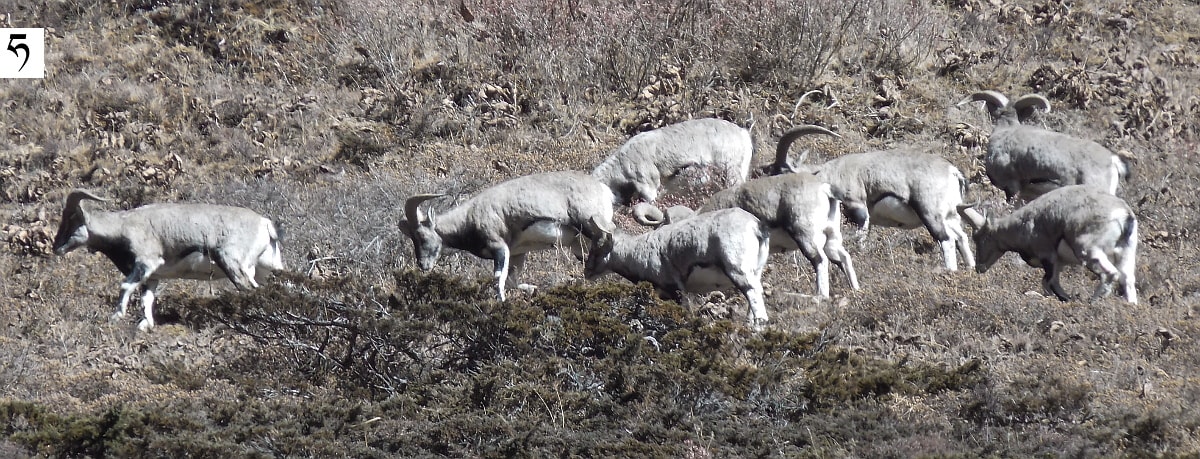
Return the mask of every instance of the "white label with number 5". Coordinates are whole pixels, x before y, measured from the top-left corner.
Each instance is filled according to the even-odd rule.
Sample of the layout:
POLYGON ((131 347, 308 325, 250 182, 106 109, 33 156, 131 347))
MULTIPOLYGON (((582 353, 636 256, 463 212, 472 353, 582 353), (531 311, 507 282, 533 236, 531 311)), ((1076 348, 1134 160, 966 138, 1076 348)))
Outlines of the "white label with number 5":
POLYGON ((0 42, 5 48, 0 50, 0 78, 44 78, 45 62, 45 36, 43 28, 0 28, 0 42))

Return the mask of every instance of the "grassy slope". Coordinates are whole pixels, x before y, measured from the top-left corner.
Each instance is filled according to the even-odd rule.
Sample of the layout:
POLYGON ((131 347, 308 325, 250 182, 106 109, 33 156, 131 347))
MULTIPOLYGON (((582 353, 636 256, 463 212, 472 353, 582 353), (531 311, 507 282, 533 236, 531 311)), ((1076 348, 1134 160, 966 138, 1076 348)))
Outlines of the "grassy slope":
MULTIPOLYGON (((0 3, 12 26, 49 26, 46 80, 0 82, 0 214, 5 222, 0 347, 2 453, 60 455, 509 455, 523 452, 707 457, 808 454, 869 456, 1196 453, 1200 427, 1195 312, 1197 293, 1194 198, 1198 103, 1195 48, 1200 12, 1195 2, 982 2, 690 2, 545 8, 516 1, 471 5, 467 15, 448 2, 344 3, 212 0, 176 3, 0 3), (657 301, 644 287, 583 283, 570 256, 540 253, 528 266, 544 293, 502 305, 486 300, 487 267, 469 255, 448 255, 437 270, 463 277, 412 274, 396 202, 417 191, 469 193, 502 179, 540 170, 587 169, 632 133, 690 117, 718 116, 753 125, 761 164, 781 131, 795 124, 816 123, 839 130, 843 140, 801 140, 818 158, 897 144, 923 144, 969 173, 974 197, 1003 212, 976 159, 989 129, 982 111, 953 103, 980 88, 1049 95, 1056 108, 1039 121, 1050 127, 1097 140, 1135 157, 1135 173, 1122 193, 1141 218, 1140 306, 1113 300, 1063 303, 1033 295, 1040 275, 1013 260, 984 275, 938 272, 937 249, 926 234, 883 230, 849 244, 865 288, 854 293, 835 275, 833 302, 811 302, 812 276, 789 255, 774 258, 768 276, 773 330, 760 336, 741 330, 741 303, 680 306, 657 301), (149 335, 106 321, 119 279, 111 264, 97 255, 47 256, 62 198, 77 185, 99 190, 123 208, 167 199, 246 204, 287 227, 285 256, 295 273, 253 294, 186 282, 168 283, 160 304, 161 326, 149 335), (797 106, 800 95, 816 87, 825 93, 797 106)), ((1089 293, 1092 279, 1078 268, 1063 279, 1070 292, 1089 293)))

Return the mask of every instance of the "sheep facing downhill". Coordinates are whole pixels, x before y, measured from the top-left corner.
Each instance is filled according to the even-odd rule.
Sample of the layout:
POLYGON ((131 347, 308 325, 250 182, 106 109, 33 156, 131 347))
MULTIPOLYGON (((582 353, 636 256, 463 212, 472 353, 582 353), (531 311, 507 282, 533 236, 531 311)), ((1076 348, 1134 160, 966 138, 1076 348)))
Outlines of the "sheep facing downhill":
POLYGON ((685 121, 635 135, 618 148, 613 154, 594 168, 591 175, 608 186, 614 192, 617 204, 627 204, 638 198, 651 202, 656 200, 661 190, 671 192, 684 184, 677 183, 676 177, 687 176, 687 170, 712 167, 728 185, 738 185, 744 182, 749 174, 754 144, 749 131, 729 121, 711 118, 685 121))
POLYGON ((964 210, 964 215, 976 230, 974 236, 978 257, 977 272, 984 273, 1006 252, 1017 252, 1029 266, 1042 268, 1045 273, 1042 280, 1043 289, 1064 301, 1069 300, 1058 281, 1063 265, 1082 264, 1100 277, 1093 299, 1110 295, 1114 281, 1118 284, 1128 302, 1137 304, 1136 279, 1137 220, 1128 204, 1100 188, 1086 185, 1073 185, 1052 190, 1003 218, 989 218, 971 209, 964 210))
POLYGON ((800 165, 792 165, 786 156, 790 143, 781 141, 778 148, 775 169, 814 174, 832 186, 834 195, 846 208, 848 217, 860 227, 860 234, 865 233, 871 225, 909 229, 924 226, 941 247, 946 270, 957 271, 958 254, 969 268, 975 265, 967 234, 963 229, 959 212, 966 189, 966 180, 960 171, 947 160, 938 156, 909 149, 897 149, 844 155, 820 165, 802 165, 807 152, 801 156, 800 165))
POLYGON ((581 260, 584 241, 580 237, 590 240, 595 238, 589 223, 593 218, 611 223, 613 214, 613 195, 609 188, 585 173, 572 171, 562 171, 528 175, 503 182, 486 189, 444 213, 427 215, 419 209, 422 202, 443 195, 437 194, 423 194, 410 197, 405 203, 405 217, 398 225, 412 239, 416 261, 422 270, 432 270, 444 246, 462 250, 481 258, 493 260, 498 296, 502 302, 505 298, 505 284, 509 277, 516 279, 523 268, 527 253, 568 245, 581 260))
POLYGON ((1050 111, 1050 103, 1046 98, 1035 94, 1026 95, 1010 103, 1003 94, 991 90, 976 92, 962 101, 958 105, 979 101, 983 101, 995 125, 989 140, 984 161, 985 171, 992 183, 1003 191, 1009 201, 1018 196, 1027 201, 1056 188, 1069 185, 1086 184, 1098 186, 1115 195, 1120 181, 1128 176, 1128 166, 1122 158, 1096 142, 1075 137, 1034 126, 1020 124, 1036 109, 1050 111))
POLYGON ((87 191, 75 190, 68 195, 53 246, 54 252, 60 256, 81 247, 104 253, 125 276, 113 320, 124 318, 132 292, 143 287, 142 301, 145 316, 137 328, 145 332, 154 326, 153 307, 156 293, 161 279, 189 279, 210 280, 224 276, 240 289, 257 288, 271 271, 284 269, 277 230, 271 221, 248 209, 238 207, 202 204, 178 203, 153 204, 130 210, 113 212, 89 210, 82 203, 86 200, 107 201, 87 191))
POLYGON ((648 281, 661 291, 680 300, 683 292, 705 293, 734 287, 745 296, 749 305, 747 320, 751 327, 759 329, 768 319, 763 296, 764 292, 761 280, 769 252, 769 230, 755 217, 742 209, 734 208, 705 213, 637 236, 613 233, 615 227, 596 218, 592 228, 601 236, 594 241, 585 263, 585 274, 590 280, 611 271, 633 282, 648 281))
MULTIPOLYGON (((851 258, 842 243, 840 203, 834 196, 830 185, 810 174, 785 174, 753 179, 742 185, 717 192, 696 211, 702 213, 731 208, 740 208, 755 216, 770 229, 770 248, 772 252, 785 252, 797 250, 813 265, 816 277, 818 295, 823 298, 830 297, 830 261, 838 266, 847 278, 852 290, 860 289, 851 258)), ((642 225, 659 226, 680 221, 690 216, 690 210, 680 206, 669 208, 666 213, 651 205, 639 205, 635 210, 635 217, 642 225)))

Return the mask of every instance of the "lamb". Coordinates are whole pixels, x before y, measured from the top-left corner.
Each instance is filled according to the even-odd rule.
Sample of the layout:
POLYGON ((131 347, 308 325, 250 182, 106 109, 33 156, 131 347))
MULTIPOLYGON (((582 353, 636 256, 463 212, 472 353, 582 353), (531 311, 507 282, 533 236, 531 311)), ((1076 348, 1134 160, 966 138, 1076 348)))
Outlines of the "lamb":
POLYGON ((682 292, 705 293, 733 286, 746 297, 750 308, 746 318, 750 326, 758 330, 768 319, 761 280, 769 252, 769 229, 754 216, 742 209, 734 208, 705 213, 637 236, 612 233, 614 225, 594 218, 591 226, 599 236, 593 243, 585 263, 585 276, 592 280, 611 271, 633 282, 648 281, 661 291, 680 297, 682 292))
MULTIPOLYGON (((786 252, 798 249, 812 264, 816 273, 818 295, 823 298, 830 297, 829 262, 836 264, 847 277, 852 289, 860 288, 850 255, 842 244, 840 203, 834 196, 830 185, 810 174, 787 174, 753 179, 742 185, 718 192, 697 210, 701 213, 730 208, 743 208, 764 223, 770 230, 770 248, 772 252, 786 252)), ((680 221, 688 216, 688 209, 677 206, 668 209, 667 215, 653 206, 640 206, 635 209, 635 216, 640 223, 653 226, 680 221)))
POLYGON ((1050 110, 1049 100, 1033 93, 1022 97, 1010 104, 1005 96, 997 91, 979 91, 961 101, 959 105, 982 100, 995 123, 984 160, 985 170, 992 183, 1003 191, 1009 201, 1017 196, 1028 201, 1057 187, 1080 184, 1091 184, 1116 194, 1120 180, 1128 176, 1128 167, 1123 159, 1098 143, 1033 126, 1020 124, 1036 109, 1050 110))
POLYGON ((108 201, 87 191, 75 190, 68 195, 53 246, 54 253, 62 255, 84 246, 107 256, 125 276, 113 321, 125 317, 131 293, 141 286, 144 316, 137 328, 146 332, 154 326, 153 306, 161 279, 188 279, 211 280, 222 275, 240 289, 253 289, 263 283, 270 272, 284 269, 279 243, 279 234, 273 222, 246 208, 206 204, 174 203, 153 204, 130 210, 113 212, 89 210, 82 205, 85 200, 108 201))
POLYGON ((1069 300, 1058 281, 1063 265, 1083 264, 1100 277, 1093 299, 1105 297, 1111 294, 1113 281, 1119 285, 1127 302, 1137 304, 1136 277, 1137 220, 1128 204, 1105 189, 1089 185, 1072 185, 1051 190, 1003 218, 988 218, 972 209, 964 209, 964 215, 976 230, 974 238, 978 255, 977 271, 984 274, 1005 252, 1017 252, 1027 264, 1044 270, 1042 289, 1064 301, 1069 300))
POLYGON ((481 258, 494 260, 494 272, 499 300, 505 301, 505 285, 508 277, 517 278, 523 268, 527 253, 567 245, 582 260, 582 237, 594 241, 596 234, 589 229, 591 219, 611 223, 613 215, 613 194, 607 186, 582 172, 560 171, 523 176, 490 187, 441 215, 424 215, 419 206, 425 201, 443 195, 437 194, 422 194, 410 197, 405 203, 405 217, 398 225, 412 239, 416 261, 422 270, 431 271, 444 247, 464 250, 481 258))
POLYGON ((592 176, 608 186, 615 194, 618 204, 629 203, 639 198, 651 203, 656 200, 661 188, 665 191, 674 191, 681 185, 675 179, 690 169, 713 167, 729 185, 739 185, 745 182, 749 174, 753 149, 750 131, 728 121, 708 118, 685 121, 635 135, 592 171, 592 176))
MULTIPOLYGON (((793 165, 786 160, 789 143, 781 140, 777 152, 776 169, 815 174, 826 182, 831 184, 834 196, 846 207, 848 215, 860 228, 860 234, 865 234, 872 221, 878 226, 912 229, 923 225, 941 246, 946 270, 956 271, 958 264, 955 250, 969 268, 975 265, 967 235, 963 229, 959 212, 966 189, 966 180, 960 171, 947 160, 938 156, 905 148, 844 155, 817 166, 793 165)), ((800 159, 801 164, 807 152, 800 159)))

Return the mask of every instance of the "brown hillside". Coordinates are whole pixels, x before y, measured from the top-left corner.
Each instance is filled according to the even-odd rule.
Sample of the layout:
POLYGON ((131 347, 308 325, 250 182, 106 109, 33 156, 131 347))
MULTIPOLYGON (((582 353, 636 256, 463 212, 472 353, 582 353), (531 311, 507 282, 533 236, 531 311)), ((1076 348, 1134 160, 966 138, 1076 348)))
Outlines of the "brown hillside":
MULTIPOLYGON (((1200 454, 1200 342, 1196 191, 1200 178, 1200 2, 1188 1, 939 0, 399 1, 149 0, 125 2, 0 0, 3 27, 46 27, 46 79, 0 81, 0 325, 0 456, 224 457, 565 456, 672 457, 1167 456, 1200 454), (915 144, 952 161, 971 179, 969 197, 995 213, 1010 211, 979 162, 992 125, 980 106, 955 104, 978 89, 1045 94, 1054 106, 1035 123, 1099 142, 1132 158, 1133 174, 1119 193, 1139 216, 1138 306, 1113 298, 1087 302, 1095 279, 1079 266, 1065 271, 1062 284, 1081 299, 1064 303, 1038 294, 1041 274, 1010 254, 986 274, 940 270, 940 251, 926 232, 883 229, 846 241, 864 287, 856 292, 835 272, 831 301, 814 302, 812 269, 792 255, 773 255, 766 278, 771 324, 763 334, 744 329, 744 301, 700 298, 682 306, 614 277, 586 283, 580 263, 565 253, 531 255, 524 279, 541 288, 502 304, 491 299, 490 263, 450 250, 432 273, 416 272, 409 241, 397 226, 407 195, 445 191, 439 209, 500 181, 541 170, 590 169, 632 134, 690 118, 719 117, 753 128, 757 165, 768 164, 780 133, 800 123, 827 126, 843 138, 802 138, 792 155, 809 148, 811 162, 875 148, 915 144), (280 223, 288 270, 257 291, 239 292, 225 282, 165 281, 157 306, 158 328, 139 334, 133 320, 110 324, 121 275, 104 256, 79 251, 57 258, 49 250, 66 194, 82 187, 112 198, 108 210, 170 200, 245 205, 280 223)), ((662 202, 696 204, 696 195, 665 197, 662 202)))

